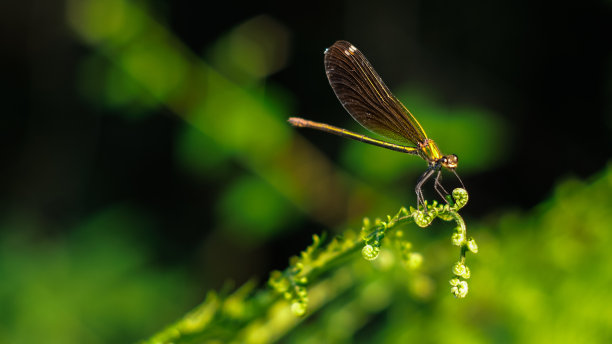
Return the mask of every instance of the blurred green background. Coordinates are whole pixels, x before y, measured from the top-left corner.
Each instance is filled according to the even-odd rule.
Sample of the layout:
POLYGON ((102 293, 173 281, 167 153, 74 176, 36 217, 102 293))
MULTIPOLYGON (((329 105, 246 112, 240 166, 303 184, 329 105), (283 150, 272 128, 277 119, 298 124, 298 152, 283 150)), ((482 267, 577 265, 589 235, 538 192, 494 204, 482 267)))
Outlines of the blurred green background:
MULTIPOLYGON (((610 211, 612 204, 611 132, 612 126, 612 4, 608 1, 559 2, 509 1, 268 2, 226 2, 93 0, 35 1, 0 3, 2 61, 0 134, 0 343, 124 343, 146 338, 202 302, 208 290, 231 289, 253 278, 263 287, 270 271, 286 267, 287 259, 310 244, 312 234, 358 228, 362 216, 383 216, 415 203, 414 182, 426 166, 420 159, 323 134, 289 127, 285 119, 295 115, 365 133, 344 111, 329 86, 323 68, 323 50, 341 38, 352 42, 367 56, 387 84, 419 120, 444 153, 459 155, 458 170, 472 198, 462 213, 481 250, 471 257, 472 277, 468 298, 457 302, 447 291, 448 271, 456 252, 448 243, 450 226, 442 224, 426 231, 408 227, 404 230, 425 258, 423 275, 410 281, 377 276, 366 280, 315 314, 281 340, 298 343, 343 342, 519 342, 612 343, 612 267, 610 211)), ((446 176, 445 185, 456 186, 453 175, 446 176)), ((431 187, 426 189, 428 199, 436 197, 431 187)))

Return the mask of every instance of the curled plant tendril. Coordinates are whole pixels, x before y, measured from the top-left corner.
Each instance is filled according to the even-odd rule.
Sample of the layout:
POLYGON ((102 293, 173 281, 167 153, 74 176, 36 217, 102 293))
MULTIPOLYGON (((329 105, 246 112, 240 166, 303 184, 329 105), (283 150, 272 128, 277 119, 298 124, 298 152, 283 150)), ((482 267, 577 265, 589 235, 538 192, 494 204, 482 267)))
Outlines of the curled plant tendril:
POLYGON ((470 270, 465 264, 461 262, 457 262, 453 267, 453 274, 457 276, 459 276, 465 279, 469 279, 470 277, 470 270))
POLYGON ((367 260, 374 260, 379 257, 378 256, 380 252, 380 247, 376 246, 373 246, 369 244, 367 244, 363 247, 362 252, 362 256, 367 260))
MULTIPOLYGON (((457 225, 451 237, 451 241, 454 246, 460 247, 460 257, 452 269, 454 277, 451 281, 451 293, 458 298, 463 298, 467 295, 468 287, 466 280, 470 278, 471 273, 469 268, 465 263, 465 256, 467 251, 474 253, 478 253, 478 248, 474 239, 467 237, 467 232, 465 223, 463 219, 457 212, 466 205, 469 197, 467 191, 461 188, 453 189, 452 196, 454 202, 450 204, 440 204, 434 200, 430 205, 425 201, 423 209, 415 209, 411 207, 409 211, 403 208, 393 217, 388 216, 388 220, 384 222, 378 219, 372 225, 369 219, 364 219, 364 224, 362 228, 362 238, 365 244, 362 250, 362 254, 365 259, 370 260, 376 259, 381 246, 381 241, 388 230, 401 223, 406 222, 411 219, 419 226, 424 228, 430 225, 437 217, 445 221, 455 221, 457 225)), ((418 255, 415 262, 419 265, 422 257, 418 255)), ((408 259, 402 259, 408 261, 408 259)))
MULTIPOLYGON (((386 221, 379 219, 370 220, 366 217, 363 221, 360 237, 355 237, 353 232, 347 231, 343 237, 334 238, 327 245, 323 245, 324 239, 316 235, 313 236, 313 243, 298 256, 290 258, 290 266, 283 271, 273 271, 268 282, 270 287, 290 303, 292 312, 297 316, 303 316, 307 313, 309 300, 307 291, 307 287, 315 281, 317 276, 331 269, 338 262, 360 249, 363 258, 370 261, 378 258, 380 253, 384 238, 398 225, 412 221, 421 227, 427 227, 437 218, 447 221, 455 221, 456 225, 451 240, 453 245, 460 247, 460 259, 454 265, 452 269, 453 277, 450 281, 451 285, 451 293, 460 299, 467 295, 468 287, 466 280, 470 278, 470 270, 465 263, 465 256, 468 251, 476 253, 478 248, 474 239, 467 237, 466 226, 458 211, 468 202, 468 193, 462 189, 455 189, 452 194, 454 202, 450 204, 440 204, 435 201, 430 204, 426 203, 423 209, 407 209, 402 207, 395 216, 387 216, 386 221)), ((412 244, 403 238, 404 234, 401 230, 395 230, 390 238, 400 256, 400 260, 410 269, 416 269, 421 265, 423 258, 421 254, 412 252, 412 244)))
POLYGON ((465 298, 468 292, 468 285, 466 281, 463 281, 457 278, 454 278, 449 281, 451 285, 451 293, 457 298, 465 298))
MULTIPOLYGON (((393 220, 388 216, 388 221, 384 222, 376 218, 373 225, 369 219, 370 218, 364 218, 361 233, 362 240, 365 244, 362 250, 362 256, 367 260, 373 260, 377 258, 380 252, 381 242, 385 235, 387 229, 393 226, 393 220)), ((402 208, 396 217, 397 217, 407 211, 403 208, 402 208)))
POLYGON ((323 245, 324 239, 316 235, 313 235, 313 243, 304 250, 301 254, 290 259, 290 266, 283 271, 273 271, 268 281, 269 286, 291 304, 291 309, 294 315, 299 316, 304 316, 308 309, 309 302, 307 288, 318 275, 330 269, 335 263, 356 250, 361 240, 351 236, 348 231, 344 237, 337 237, 330 241, 327 245, 323 245))
MULTIPOLYGON (((308 283, 308 273, 312 268, 314 257, 313 256, 319 250, 323 240, 317 235, 313 235, 313 244, 309 246, 306 250, 301 253, 300 257, 292 257, 290 260, 290 267, 283 272, 279 271, 273 271, 268 282, 269 285, 291 303, 291 309, 294 314, 298 316, 302 316, 306 313, 308 302, 308 296, 306 287, 308 283)), ((327 248, 334 249, 333 241, 327 248)))

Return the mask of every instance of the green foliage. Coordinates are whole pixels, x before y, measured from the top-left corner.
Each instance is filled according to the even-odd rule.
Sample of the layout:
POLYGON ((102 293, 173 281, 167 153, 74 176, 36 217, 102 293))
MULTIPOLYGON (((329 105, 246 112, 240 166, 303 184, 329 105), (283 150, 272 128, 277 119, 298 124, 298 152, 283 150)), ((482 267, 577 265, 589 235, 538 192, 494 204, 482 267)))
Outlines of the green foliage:
MULTIPOLYGON (((612 206, 612 173, 609 168, 602 177, 588 184, 576 180, 564 183, 547 203, 527 213, 493 214, 476 228, 482 248, 477 260, 466 265, 465 253, 479 251, 475 241, 467 236, 463 220, 456 212, 462 205, 462 194, 455 194, 456 206, 430 204, 424 210, 404 209, 385 220, 364 220, 361 233, 348 230, 331 240, 314 235, 312 245, 291 260, 288 269, 271 273, 268 288, 259 288, 251 281, 235 291, 208 292, 203 303, 180 320, 146 341, 152 343, 271 342, 282 338, 295 343, 345 342, 384 343, 428 342, 461 343, 520 342, 612 342, 612 300, 610 296, 612 251, 608 213, 612 206), (422 244, 397 226, 411 221, 426 227, 436 218, 456 223, 450 242, 461 250, 454 265, 447 241, 430 237, 422 244), (448 288, 457 299, 467 296, 469 278, 470 297, 458 301, 448 296, 448 288)), ((237 178, 229 183, 216 210, 223 227, 254 230, 250 235, 233 232, 241 238, 269 238, 295 217, 282 212, 295 206, 319 221, 331 218, 336 200, 330 186, 345 185, 355 205, 367 202, 385 210, 399 191, 375 187, 366 188, 344 176, 340 179, 324 158, 292 135, 284 121, 289 111, 290 96, 276 89, 265 76, 281 68, 287 53, 285 31, 265 18, 250 21, 234 30, 209 50, 210 64, 197 57, 139 3, 120 0, 75 0, 67 2, 68 20, 76 33, 96 51, 81 66, 80 88, 87 97, 112 108, 120 108, 132 118, 143 118, 149 109, 164 106, 185 120, 191 128, 177 147, 177 157, 185 170, 216 180, 236 164, 261 180, 237 178), (275 49, 257 50, 264 45, 275 49), (286 198, 293 206, 281 204, 286 198), (261 198, 267 200, 252 207, 261 198)), ((12 337, 22 337, 24 342, 123 342, 149 332, 184 308, 189 281, 177 273, 145 270, 147 251, 124 234, 140 227, 138 221, 125 224, 122 216, 110 217, 87 240, 50 242, 2 237, 0 268, 4 280, 0 287, 0 342, 15 342, 12 337), (119 228, 112 236, 101 229, 119 228)), ((508 154, 507 126, 484 109, 467 107, 451 110, 414 91, 400 95, 445 153, 461 152, 461 171, 481 171, 501 162, 508 154)), ((390 186, 422 162, 417 159, 398 159, 395 152, 387 152, 368 146, 349 143, 341 158, 352 172, 390 186)))
MULTIPOLYGON (((360 285, 359 271, 364 268, 359 265, 358 252, 368 261, 377 260, 384 245, 391 248, 385 252, 394 252, 395 260, 410 270, 417 270, 424 260, 421 254, 412 251, 412 244, 404 239, 404 233, 395 227, 408 222, 414 222, 421 227, 428 227, 435 218, 456 222, 457 226, 452 238, 452 244, 460 247, 460 260, 452 269, 454 276, 451 282, 451 293, 458 298, 464 298, 467 294, 467 279, 471 276, 465 263, 465 252, 477 252, 473 239, 466 239, 465 223, 457 211, 467 203, 467 192, 461 188, 453 191, 454 204, 438 205, 436 201, 420 210, 402 208, 394 217, 388 216, 386 221, 364 219, 360 237, 352 229, 326 243, 324 237, 313 235, 313 243, 297 256, 291 258, 289 267, 283 271, 273 271, 268 282, 270 288, 263 289, 253 293, 253 284, 249 283, 232 294, 222 295, 210 292, 206 301, 179 321, 151 338, 145 343, 180 343, 203 342, 213 339, 225 342, 268 342, 280 337, 299 323, 299 319, 341 296, 343 291, 360 285)), ((366 295, 374 299, 377 295, 366 295)))
POLYGON ((432 278, 419 273, 420 267, 437 269, 436 258, 426 252, 441 252, 437 242, 423 254, 413 253, 411 244, 405 240, 405 233, 395 226, 408 221, 428 221, 432 216, 456 221, 457 227, 450 241, 461 246, 461 259, 452 267, 451 292, 459 298, 467 292, 466 281, 471 274, 463 258, 467 251, 478 252, 477 245, 462 232, 462 221, 458 221, 450 205, 428 206, 426 212, 402 210, 386 221, 365 219, 360 238, 351 230, 325 244, 323 239, 315 236, 312 244, 298 257, 291 259, 290 268, 272 273, 270 283, 273 290, 261 290, 246 296, 242 288, 236 296, 214 297, 196 310, 194 314, 207 309, 208 323, 216 326, 198 327, 196 334, 180 332, 175 325, 163 333, 173 333, 172 341, 179 343, 193 342, 184 338, 199 338, 195 342, 205 342, 204 338, 241 342, 273 342, 289 333, 296 343, 314 341, 404 343, 426 338, 433 342, 464 342, 479 343, 502 342, 538 343, 550 341, 565 343, 588 342, 607 342, 612 336, 612 299, 608 290, 612 282, 609 262, 612 254, 608 248, 612 240, 606 216, 612 206, 612 168, 590 185, 572 179, 560 186, 551 201, 533 210, 529 215, 507 214, 478 231, 486 249, 480 253, 481 259, 474 262, 478 275, 471 283, 471 296, 461 303, 452 302, 446 297, 432 295, 432 278), (388 315, 383 322, 356 337, 363 326, 374 321, 372 316, 384 310, 388 315), (231 308, 240 310, 228 321, 227 300, 241 300, 242 304, 231 308), (220 324, 232 324, 232 331, 219 332, 220 324), (312 320, 303 324, 298 315, 304 313, 312 320), (360 249, 365 259, 354 259, 360 249), (402 262, 400 271, 394 261, 402 262))
POLYGON ((152 269, 146 265, 150 259, 141 238, 154 226, 148 215, 129 205, 117 205, 99 212, 84 220, 65 237, 45 238, 35 234, 40 225, 27 218, 16 218, 0 225, 0 273, 2 280, 0 287, 0 343, 116 343, 136 340, 172 319, 172 315, 183 311, 195 298, 195 291, 184 272, 169 269, 162 271, 152 269))

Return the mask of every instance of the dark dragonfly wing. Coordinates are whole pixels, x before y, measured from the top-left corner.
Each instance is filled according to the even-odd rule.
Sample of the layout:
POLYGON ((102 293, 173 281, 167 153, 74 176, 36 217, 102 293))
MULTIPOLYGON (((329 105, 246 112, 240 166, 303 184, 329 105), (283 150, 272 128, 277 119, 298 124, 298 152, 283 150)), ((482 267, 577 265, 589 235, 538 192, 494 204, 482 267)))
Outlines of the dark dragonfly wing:
POLYGON ((347 41, 338 41, 325 51, 324 61, 326 73, 331 86, 342 105, 356 121, 368 130, 400 142, 416 144, 424 142, 427 137, 422 127, 408 110, 391 92, 363 54, 357 48, 347 41))

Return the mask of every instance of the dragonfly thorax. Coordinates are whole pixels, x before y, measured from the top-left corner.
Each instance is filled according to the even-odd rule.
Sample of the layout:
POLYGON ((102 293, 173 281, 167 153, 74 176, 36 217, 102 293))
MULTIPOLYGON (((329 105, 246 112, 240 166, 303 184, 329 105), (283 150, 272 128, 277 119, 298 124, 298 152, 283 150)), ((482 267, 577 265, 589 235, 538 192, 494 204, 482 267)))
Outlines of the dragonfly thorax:
POLYGON ((443 155, 437 146, 433 139, 427 139, 423 142, 418 144, 419 151, 421 156, 431 165, 435 165, 444 167, 452 170, 456 168, 458 164, 458 157, 453 154, 447 155, 443 155))
POLYGON ((430 163, 435 163, 439 161, 443 156, 440 151, 433 139, 426 139, 422 142, 418 143, 418 146, 421 157, 430 163))

